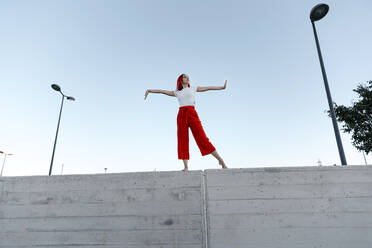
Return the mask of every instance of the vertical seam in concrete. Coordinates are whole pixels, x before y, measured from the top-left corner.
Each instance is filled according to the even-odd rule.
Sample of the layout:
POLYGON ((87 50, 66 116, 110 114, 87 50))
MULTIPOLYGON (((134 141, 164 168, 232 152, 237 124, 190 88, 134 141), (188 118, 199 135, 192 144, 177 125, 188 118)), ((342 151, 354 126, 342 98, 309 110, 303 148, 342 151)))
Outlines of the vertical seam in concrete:
POLYGON ((205 172, 203 171, 202 170, 201 176, 202 194, 202 199, 203 205, 202 203, 203 209, 203 231, 202 229, 204 244, 204 248, 208 248, 209 246, 209 222, 208 215, 207 188, 205 172))
MULTIPOLYGON (((4 193, 5 184, 5 180, 0 179, 0 202, 2 202, 3 198, 3 193, 4 195, 3 191, 4 193)), ((4 200, 5 202, 5 199, 4 200)))

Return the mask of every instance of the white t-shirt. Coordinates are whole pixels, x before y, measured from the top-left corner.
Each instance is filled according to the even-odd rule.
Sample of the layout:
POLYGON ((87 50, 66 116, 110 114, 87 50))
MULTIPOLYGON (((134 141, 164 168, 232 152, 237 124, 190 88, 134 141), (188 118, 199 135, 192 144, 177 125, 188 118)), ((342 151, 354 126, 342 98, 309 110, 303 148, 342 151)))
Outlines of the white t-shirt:
POLYGON ((179 102, 180 107, 185 106, 195 106, 195 93, 197 89, 197 86, 191 86, 183 89, 179 91, 175 89, 174 93, 177 98, 179 102))

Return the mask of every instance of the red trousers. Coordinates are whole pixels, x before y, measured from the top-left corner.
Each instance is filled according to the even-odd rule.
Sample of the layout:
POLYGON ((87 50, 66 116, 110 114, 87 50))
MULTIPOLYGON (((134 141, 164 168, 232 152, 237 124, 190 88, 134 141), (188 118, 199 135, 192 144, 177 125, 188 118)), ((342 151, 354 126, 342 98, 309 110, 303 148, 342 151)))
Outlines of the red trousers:
POLYGON ((178 159, 189 159, 189 132, 188 127, 190 127, 195 140, 197 144, 202 155, 203 156, 207 155, 211 153, 216 150, 209 140, 204 131, 197 113, 194 106, 183 106, 179 108, 177 119, 177 129, 178 151, 178 159))

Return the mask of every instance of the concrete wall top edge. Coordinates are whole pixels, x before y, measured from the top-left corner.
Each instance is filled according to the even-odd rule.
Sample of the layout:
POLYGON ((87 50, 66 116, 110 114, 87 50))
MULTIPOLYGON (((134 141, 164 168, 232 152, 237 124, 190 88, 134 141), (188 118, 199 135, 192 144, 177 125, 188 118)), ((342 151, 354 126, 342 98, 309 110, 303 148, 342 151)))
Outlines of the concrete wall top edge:
MULTIPOLYGON (((52 175, 52 177, 95 177, 118 176, 123 175, 127 176, 144 175, 153 176, 162 175, 181 174, 185 173, 186 176, 196 175, 206 173, 219 173, 217 172, 228 173, 233 172, 235 173, 240 171, 243 172, 275 172, 298 171, 318 171, 341 170, 372 170, 372 166, 360 165, 349 165, 347 166, 301 166, 279 167, 264 167, 242 168, 230 168, 225 170, 220 168, 216 169, 194 170, 190 170, 186 172, 186 173, 180 170, 174 171, 154 171, 132 172, 108 173, 75 174, 52 175)), ((7 179, 22 178, 38 178, 51 177, 47 175, 26 175, 24 176, 4 176, 0 177, 0 182, 7 179)))
POLYGON ((320 171, 341 170, 372 170, 372 166, 360 165, 350 165, 346 166, 305 166, 277 167, 265 167, 243 168, 230 168, 226 170, 220 169, 207 169, 203 171, 206 173, 216 173, 222 171, 227 173, 232 172, 244 171, 251 172, 277 172, 298 171, 320 171))
MULTIPOLYGON (((52 176, 46 175, 35 175, 15 176, 4 176, 0 177, 0 181, 3 179, 20 178, 18 177, 27 178, 34 178, 53 177, 80 177, 84 176, 85 178, 86 176, 97 177, 114 176, 127 175, 125 176, 131 175, 135 176, 136 175, 147 175, 151 176, 151 175, 155 176, 159 174, 165 175, 168 174, 181 174, 186 173, 180 170, 178 171, 153 171, 133 172, 129 172, 109 173, 99 173, 79 174, 74 174, 54 175, 50 175, 52 176)), ((196 175, 202 173, 202 170, 189 170, 186 175, 196 175)))

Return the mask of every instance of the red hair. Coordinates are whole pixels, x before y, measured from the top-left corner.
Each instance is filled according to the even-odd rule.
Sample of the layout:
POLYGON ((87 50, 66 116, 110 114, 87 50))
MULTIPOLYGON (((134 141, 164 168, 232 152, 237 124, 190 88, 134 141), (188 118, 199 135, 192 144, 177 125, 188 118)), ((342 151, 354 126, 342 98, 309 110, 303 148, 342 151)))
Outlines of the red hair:
MULTIPOLYGON (((178 77, 177 82, 177 88, 176 88, 179 92, 182 88, 182 84, 183 76, 185 74, 182 74, 178 77)), ((190 87, 190 85, 188 82, 188 87, 190 87)))

